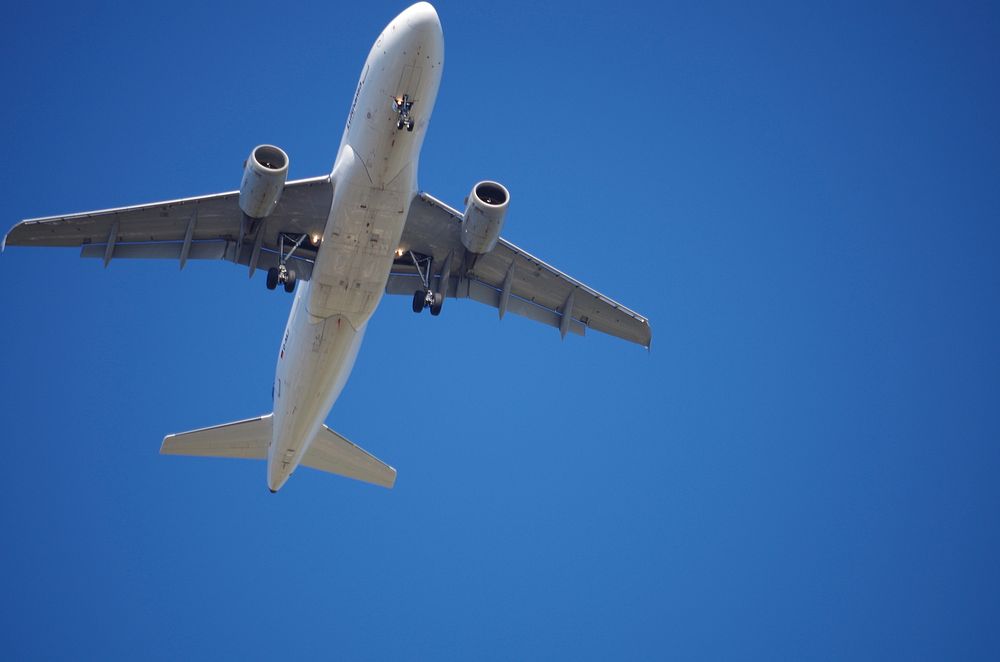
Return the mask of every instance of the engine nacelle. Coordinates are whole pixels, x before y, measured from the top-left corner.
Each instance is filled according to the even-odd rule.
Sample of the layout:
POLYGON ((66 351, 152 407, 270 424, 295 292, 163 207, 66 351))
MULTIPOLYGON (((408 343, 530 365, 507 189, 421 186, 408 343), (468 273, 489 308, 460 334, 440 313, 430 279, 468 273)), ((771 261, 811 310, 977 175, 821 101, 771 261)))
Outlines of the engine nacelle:
POLYGON ((245 164, 244 172, 240 188, 239 205, 242 211, 250 218, 259 219, 266 217, 272 212, 277 204, 284 187, 287 176, 289 160, 287 154, 278 147, 270 145, 260 145, 254 149, 245 164))
POLYGON ((466 249, 474 253, 481 254, 490 252, 496 244, 501 232, 509 201, 509 193, 503 185, 490 181, 482 181, 475 185, 467 200, 467 207, 463 216, 461 240, 466 249))

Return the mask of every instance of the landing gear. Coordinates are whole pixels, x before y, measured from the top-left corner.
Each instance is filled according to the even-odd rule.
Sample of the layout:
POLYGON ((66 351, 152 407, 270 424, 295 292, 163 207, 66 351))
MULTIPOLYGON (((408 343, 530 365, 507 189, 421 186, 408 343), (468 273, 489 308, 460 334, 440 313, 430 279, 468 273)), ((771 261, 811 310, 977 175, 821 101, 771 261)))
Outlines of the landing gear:
POLYGON ((402 130, 405 127, 408 132, 412 132, 415 124, 409 114, 414 102, 410 99, 409 95, 403 95, 393 98, 392 107, 393 111, 397 113, 398 116, 396 124, 398 130, 402 130))
POLYGON ((429 290, 418 290, 414 292, 412 304, 413 311, 418 314, 425 308, 430 308, 431 313, 434 317, 440 314, 443 306, 443 297, 441 293, 436 293, 429 290))
POLYGON ((426 308, 430 308, 431 313, 434 317, 440 315, 445 298, 441 292, 434 292, 431 288, 431 267, 432 257, 419 257, 410 250, 409 254, 423 285, 423 289, 416 290, 413 295, 412 306, 414 313, 420 313, 426 308))
POLYGON ((266 284, 268 290, 276 290, 278 283, 283 284, 284 290, 288 293, 293 293, 297 278, 295 271, 287 268, 286 263, 292 256, 294 252, 303 242, 307 236, 306 234, 296 237, 282 233, 279 237, 279 265, 268 269, 266 284), (292 245, 286 254, 285 249, 286 240, 292 245))
POLYGON ((286 265, 281 265, 278 267, 273 267, 268 269, 266 285, 268 290, 274 290, 279 283, 283 284, 285 291, 289 293, 293 292, 297 280, 295 271, 287 269, 286 265))

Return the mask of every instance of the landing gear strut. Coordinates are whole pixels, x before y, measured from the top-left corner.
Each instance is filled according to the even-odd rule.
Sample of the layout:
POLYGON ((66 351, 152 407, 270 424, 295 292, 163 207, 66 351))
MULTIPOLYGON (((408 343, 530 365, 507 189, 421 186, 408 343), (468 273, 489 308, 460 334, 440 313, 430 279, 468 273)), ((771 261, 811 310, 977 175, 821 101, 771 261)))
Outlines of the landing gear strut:
POLYGON ((297 239, 292 235, 281 233, 279 237, 279 265, 268 269, 266 285, 269 290, 274 290, 279 283, 283 284, 284 290, 288 293, 293 292, 297 280, 295 271, 287 268, 286 263, 292 256, 294 252, 303 242, 307 236, 306 234, 299 235, 297 239), (292 245, 286 254, 285 250, 286 239, 292 245))
POLYGON ((417 257, 411 250, 409 254, 423 285, 423 289, 414 291, 412 303, 412 308, 415 313, 419 313, 429 307, 432 315, 436 316, 440 314, 443 306, 444 298, 440 292, 433 292, 430 285, 431 277, 431 267, 432 257, 417 257))
POLYGON ((409 95, 404 95, 393 98, 392 109, 398 115, 396 124, 397 129, 401 130, 405 127, 408 132, 413 132, 414 123, 409 114, 414 102, 410 99, 409 95))

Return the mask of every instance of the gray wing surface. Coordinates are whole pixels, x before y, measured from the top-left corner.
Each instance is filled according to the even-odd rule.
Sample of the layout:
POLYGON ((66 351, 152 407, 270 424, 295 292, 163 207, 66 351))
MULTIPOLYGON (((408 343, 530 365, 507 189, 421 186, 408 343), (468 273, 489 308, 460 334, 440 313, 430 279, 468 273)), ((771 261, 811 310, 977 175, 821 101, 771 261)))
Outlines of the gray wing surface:
MULTIPOLYGON (((462 213, 425 193, 421 193, 412 202, 401 242, 402 247, 419 255, 432 258, 433 273, 438 279, 437 289, 448 297, 470 298, 498 309, 502 318, 504 312, 512 312, 560 329, 563 336, 570 332, 581 335, 589 328, 649 347, 651 340, 651 329, 647 319, 556 269, 502 238, 490 253, 476 256, 464 250, 460 236, 462 213), (447 278, 447 283, 441 284, 441 278, 447 278)), ((387 287, 387 293, 412 295, 422 283, 408 255, 396 259, 387 287)))
MULTIPOLYGON (((128 258, 178 259, 181 268, 188 259, 223 259, 264 269, 277 265, 281 234, 310 234, 323 231, 332 201, 332 185, 329 176, 287 182, 273 214, 261 221, 245 221, 238 203, 239 191, 89 212, 25 220, 13 227, 4 238, 3 245, 81 247, 81 256, 104 259, 106 265, 111 259, 128 258)), ((298 278, 310 278, 315 249, 306 240, 291 258, 298 278)))

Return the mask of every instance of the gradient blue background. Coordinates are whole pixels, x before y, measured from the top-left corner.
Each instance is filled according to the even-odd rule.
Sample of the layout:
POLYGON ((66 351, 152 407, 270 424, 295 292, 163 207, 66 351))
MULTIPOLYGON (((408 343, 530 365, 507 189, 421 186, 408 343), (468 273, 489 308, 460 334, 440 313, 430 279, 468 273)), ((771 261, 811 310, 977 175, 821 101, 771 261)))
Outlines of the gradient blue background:
MULTIPOLYGON (((226 263, 113 262, 107 270, 67 250, 10 248, 1 259, 3 497, 0 501, 0 649, 6 658, 610 659, 998 659, 1000 655, 1000 454, 998 318, 1000 12, 993 3, 546 3, 441 3, 447 53, 444 79, 421 162, 420 186, 456 206, 478 178, 497 178, 513 192, 506 237, 652 319, 653 352, 595 333, 561 342, 556 331, 467 302, 450 302, 439 319, 411 314, 407 298, 386 298, 375 315, 353 376, 327 422, 400 470, 392 492, 302 469, 277 496, 267 493, 263 463, 159 457, 163 434, 267 413, 278 344, 291 299, 226 263)), ((324 174, 331 167, 360 68, 374 38, 403 3, 19 3, 6 9, 1 72, 5 229, 19 219, 235 189, 250 148, 271 141, 289 152, 293 178, 324 174)))

